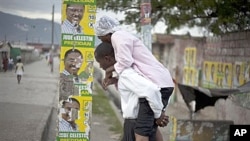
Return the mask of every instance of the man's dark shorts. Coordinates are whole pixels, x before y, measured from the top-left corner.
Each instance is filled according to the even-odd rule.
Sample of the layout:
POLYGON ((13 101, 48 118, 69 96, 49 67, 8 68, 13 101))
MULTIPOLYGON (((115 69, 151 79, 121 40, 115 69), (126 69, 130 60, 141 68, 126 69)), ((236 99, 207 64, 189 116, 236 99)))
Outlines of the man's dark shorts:
MULTIPOLYGON (((154 114, 152 110, 149 105, 148 100, 147 102, 146 98, 139 98, 139 102, 140 108, 139 107, 138 117, 136 121, 135 129, 135 133, 136 133, 143 136, 147 136, 149 137, 149 141, 155 141, 156 139, 156 131, 158 126, 155 122, 154 114)), ((168 87, 170 88, 162 88, 160 91, 162 95, 162 101, 165 109, 168 103, 170 97, 172 93, 174 88, 172 87, 168 87)))

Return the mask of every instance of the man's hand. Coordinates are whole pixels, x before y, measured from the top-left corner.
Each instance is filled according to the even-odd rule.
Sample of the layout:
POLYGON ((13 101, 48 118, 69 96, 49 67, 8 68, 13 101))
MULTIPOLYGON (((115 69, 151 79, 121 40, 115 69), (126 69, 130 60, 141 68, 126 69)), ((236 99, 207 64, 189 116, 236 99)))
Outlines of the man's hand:
POLYGON ((163 112, 160 117, 157 119, 156 120, 156 124, 161 127, 163 127, 167 126, 167 125, 169 122, 169 118, 170 117, 166 116, 163 112))
POLYGON ((118 80, 117 78, 113 77, 111 78, 105 78, 102 83, 102 86, 104 90, 108 90, 107 89, 108 86, 113 84, 117 84, 118 80))

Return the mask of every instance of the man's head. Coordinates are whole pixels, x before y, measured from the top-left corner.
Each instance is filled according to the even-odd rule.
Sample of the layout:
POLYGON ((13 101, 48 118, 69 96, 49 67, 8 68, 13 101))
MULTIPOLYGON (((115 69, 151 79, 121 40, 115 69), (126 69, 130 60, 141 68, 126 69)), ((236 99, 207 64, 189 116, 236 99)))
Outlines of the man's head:
POLYGON ((80 108, 80 104, 78 100, 74 98, 70 98, 67 100, 63 101, 62 109, 61 114, 62 118, 65 120, 70 122, 75 120, 78 119, 78 112, 80 108))
POLYGON ((66 51, 64 59, 64 62, 65 70, 69 72, 70 74, 77 75, 77 73, 79 70, 81 66, 83 61, 83 57, 80 51, 76 49, 71 49, 67 51, 66 51))
POLYGON ((79 25, 80 22, 84 14, 85 6, 86 5, 78 4, 67 4, 66 8, 66 12, 67 18, 72 24, 79 25))
POLYGON ((115 64, 116 62, 114 54, 114 50, 111 44, 106 42, 103 42, 97 46, 94 53, 96 61, 99 63, 101 69, 105 70, 109 67, 115 64))
POLYGON ((113 33, 118 30, 119 30, 119 21, 110 17, 106 16, 104 16, 100 18, 96 23, 94 27, 95 29, 96 37, 97 35, 99 39, 104 42, 111 42, 111 37, 112 33, 113 33))

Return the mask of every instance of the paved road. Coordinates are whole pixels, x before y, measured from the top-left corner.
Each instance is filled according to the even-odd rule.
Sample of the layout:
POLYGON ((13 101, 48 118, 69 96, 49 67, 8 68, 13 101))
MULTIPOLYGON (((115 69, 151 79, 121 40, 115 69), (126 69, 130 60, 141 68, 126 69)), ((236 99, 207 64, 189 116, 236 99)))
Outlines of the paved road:
POLYGON ((58 89, 59 71, 58 59, 56 57, 55 60, 54 73, 51 73, 49 67, 44 59, 30 64, 24 65, 25 72, 20 84, 17 83, 16 76, 14 71, 10 72, 0 72, 0 137, 0 141, 12 141, 16 140, 21 141, 35 141, 48 140, 43 138, 44 128, 47 127, 47 121, 50 117, 50 114, 54 108, 57 104, 58 89))

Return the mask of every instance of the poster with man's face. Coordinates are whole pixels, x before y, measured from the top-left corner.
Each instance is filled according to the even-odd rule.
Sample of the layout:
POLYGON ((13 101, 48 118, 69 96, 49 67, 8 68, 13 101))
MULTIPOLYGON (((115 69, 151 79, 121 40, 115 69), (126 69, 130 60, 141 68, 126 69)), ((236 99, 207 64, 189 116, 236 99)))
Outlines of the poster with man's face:
POLYGON ((244 83, 246 83, 246 82, 250 81, 250 62, 244 62, 244 83))
POLYGON ((244 84, 244 63, 242 62, 235 62, 235 63, 233 67, 233 88, 236 88, 244 84))
POLYGON ((92 35, 94 34, 94 30, 93 26, 95 22, 96 18, 96 6, 92 4, 80 2, 68 1, 64 0, 62 4, 62 22, 61 24, 62 34, 72 34, 76 35, 79 34, 92 35))
POLYGON ((232 80, 233 72, 233 68, 231 63, 223 63, 224 68, 223 69, 223 74, 224 74, 222 86, 224 87, 222 88, 232 88, 232 80))

